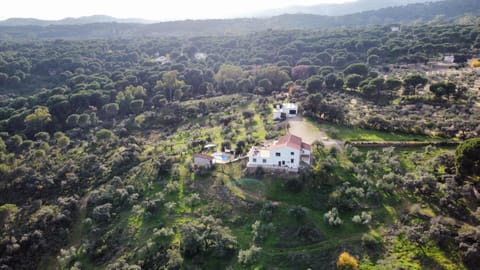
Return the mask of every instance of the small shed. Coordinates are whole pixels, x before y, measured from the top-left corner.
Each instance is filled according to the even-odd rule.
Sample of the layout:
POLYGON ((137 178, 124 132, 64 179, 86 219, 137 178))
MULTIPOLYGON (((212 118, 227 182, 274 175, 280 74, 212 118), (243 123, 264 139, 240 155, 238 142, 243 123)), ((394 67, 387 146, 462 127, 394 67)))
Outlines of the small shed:
POLYGON ((217 147, 215 146, 217 145, 210 143, 212 144, 208 144, 203 147, 205 149, 209 149, 217 147))
POLYGON ((298 105, 294 103, 284 103, 282 104, 274 104, 273 113, 273 120, 279 120, 294 117, 298 114, 298 105))
POLYGON ((211 168, 213 165, 213 157, 205 154, 194 154, 193 156, 193 160, 195 167, 200 168, 211 168))

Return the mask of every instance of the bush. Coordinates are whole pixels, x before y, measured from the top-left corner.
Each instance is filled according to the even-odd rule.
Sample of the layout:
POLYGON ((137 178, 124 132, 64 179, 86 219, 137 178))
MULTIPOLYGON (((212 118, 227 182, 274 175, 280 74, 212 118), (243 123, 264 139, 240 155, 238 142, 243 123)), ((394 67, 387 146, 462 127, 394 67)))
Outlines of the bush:
POLYGON ((260 216, 262 220, 267 221, 271 221, 273 216, 274 205, 272 203, 268 201, 263 206, 260 212, 260 216))
POLYGON ((92 212, 92 218, 97 222, 105 222, 109 221, 111 217, 111 213, 110 212, 112 208, 112 204, 111 203, 108 203, 101 205, 94 208, 92 212))
POLYGON ((238 256, 238 261, 240 264, 249 265, 254 263, 257 261, 262 249, 261 247, 257 247, 254 245, 248 249, 244 250, 240 250, 238 256))
POLYGON ((165 238, 173 236, 175 233, 173 229, 168 227, 164 227, 158 230, 156 229, 154 229, 154 236, 157 237, 165 238))
POLYGON ((357 259, 356 259, 347 252, 342 252, 338 258, 336 265, 338 270, 354 270, 359 269, 359 265, 357 259))
POLYGON ((383 241, 380 235, 373 235, 370 233, 366 233, 368 234, 364 234, 361 239, 362 243, 362 245, 366 248, 373 249, 371 250, 376 250, 383 245, 383 241))
POLYGON ((372 219, 372 217, 370 213, 362 211, 361 214, 362 215, 355 215, 352 219, 352 220, 354 223, 366 225, 370 223, 372 219))
POLYGON ((192 208, 198 205, 201 201, 201 199, 198 193, 192 193, 192 194, 186 197, 185 198, 184 200, 186 205, 191 208, 192 208))
POLYGON ((302 221, 306 216, 306 210, 301 206, 293 206, 288 209, 288 214, 293 217, 298 221, 302 221))
POLYGON ((113 202, 113 195, 111 192, 101 188, 102 189, 95 190, 91 192, 87 202, 87 205, 91 207, 97 206, 99 205, 113 202))
POLYGON ((50 140, 50 134, 46 132, 39 132, 34 135, 34 136, 36 140, 47 142, 50 140))
POLYGON ((268 234, 274 230, 274 227, 272 223, 262 223, 261 221, 257 220, 252 225, 252 241, 257 242, 263 242, 268 236, 268 234))
POLYGON ((455 164, 457 171, 457 173, 463 176, 480 176, 480 138, 475 138, 466 141, 459 145, 456 150, 455 155, 455 164))
POLYGON ((211 255, 215 257, 223 257, 236 250, 237 243, 236 239, 232 234, 229 228, 222 225, 221 220, 213 218, 212 215, 195 220, 195 222, 191 221, 181 224, 180 229, 181 238, 180 241, 180 249, 183 255, 188 258, 191 258, 197 255, 211 255))
POLYGON ((167 256, 168 260, 167 265, 167 269, 180 269, 183 263, 183 258, 179 250, 175 248, 169 248, 167 252, 167 256))
POLYGON ((332 226, 338 226, 344 223, 343 222, 340 218, 339 215, 337 208, 334 207, 324 215, 324 220, 327 222, 332 226))

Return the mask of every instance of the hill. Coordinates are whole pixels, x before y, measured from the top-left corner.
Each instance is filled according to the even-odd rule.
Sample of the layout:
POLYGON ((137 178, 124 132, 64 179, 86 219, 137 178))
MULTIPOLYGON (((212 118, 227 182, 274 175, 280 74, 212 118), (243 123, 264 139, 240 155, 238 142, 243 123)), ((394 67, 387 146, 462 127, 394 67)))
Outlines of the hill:
POLYGON ((441 0, 357 0, 357 1, 338 4, 324 4, 309 6, 294 6, 278 9, 265 10, 255 15, 267 17, 285 14, 310 14, 330 16, 339 16, 373 10, 377 10, 382 8, 403 6, 415 3, 436 2, 441 0))
MULTIPOLYGON (((480 15, 480 2, 476 0, 448 0, 434 3, 419 3, 398 7, 391 7, 378 10, 340 16, 328 16, 305 14, 286 14, 265 19, 255 18, 175 21, 150 24, 107 22, 108 18, 103 18, 103 22, 92 24, 76 24, 68 23, 75 19, 64 19, 65 25, 53 25, 43 26, 39 25, 9 26, 0 26, 0 39, 28 39, 32 38, 51 39, 86 39, 109 38, 140 37, 156 37, 168 35, 185 35, 189 36, 200 35, 212 35, 235 34, 269 30, 323 29, 352 26, 426 23, 433 20, 437 23, 447 22, 468 15, 480 15)), ((75 20, 87 22, 88 19, 80 19, 75 20)))
POLYGON ((0 26, 38 26, 61 25, 80 25, 96 23, 110 23, 114 22, 119 23, 134 23, 145 24, 152 23, 156 22, 142 19, 134 18, 130 18, 122 19, 104 15, 94 15, 90 16, 86 16, 75 18, 70 17, 59 20, 44 20, 32 18, 11 18, 1 21, 0 22, 0 26))

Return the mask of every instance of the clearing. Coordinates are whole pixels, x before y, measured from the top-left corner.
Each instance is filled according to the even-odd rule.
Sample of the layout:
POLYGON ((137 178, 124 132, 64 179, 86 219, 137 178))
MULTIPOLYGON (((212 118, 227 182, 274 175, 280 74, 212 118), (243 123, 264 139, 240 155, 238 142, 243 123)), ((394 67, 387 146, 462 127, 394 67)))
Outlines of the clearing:
POLYGON ((300 116, 296 116, 287 120, 289 125, 288 131, 292 134, 301 137, 303 142, 310 144, 316 141, 323 143, 327 147, 336 147, 342 150, 343 146, 343 142, 339 140, 329 139, 326 133, 318 128, 317 126, 308 121, 304 118, 300 116))

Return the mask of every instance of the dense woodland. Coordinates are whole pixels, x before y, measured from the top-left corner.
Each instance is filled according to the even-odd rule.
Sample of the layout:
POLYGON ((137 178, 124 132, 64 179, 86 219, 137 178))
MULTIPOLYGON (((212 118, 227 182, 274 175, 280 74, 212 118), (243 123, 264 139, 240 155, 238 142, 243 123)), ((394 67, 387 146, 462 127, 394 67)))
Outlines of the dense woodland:
POLYGON ((149 37, 83 40, 0 40, 0 269, 252 269, 308 268, 323 269, 359 264, 362 269, 406 268, 411 269, 475 269, 480 259, 480 212, 476 195, 480 173, 479 152, 480 117, 478 71, 467 66, 467 59, 478 56, 480 45, 480 26, 467 18, 456 23, 401 26, 401 31, 392 31, 390 25, 320 30, 267 31, 234 35, 153 38, 149 37), (241 156, 253 145, 279 136, 285 130, 272 123, 270 112, 272 103, 286 98, 302 105, 303 115, 326 130, 330 137, 346 141, 359 140, 347 130, 391 140, 459 141, 458 149, 449 147, 358 149, 347 144, 342 150, 314 144, 315 165, 297 176, 277 176, 258 171, 252 177, 258 181, 241 181, 243 163, 218 166, 210 171, 193 171, 190 157, 212 142, 235 150, 241 156), (457 61, 435 73, 436 63, 451 53, 457 61))

